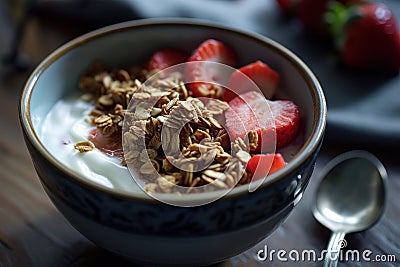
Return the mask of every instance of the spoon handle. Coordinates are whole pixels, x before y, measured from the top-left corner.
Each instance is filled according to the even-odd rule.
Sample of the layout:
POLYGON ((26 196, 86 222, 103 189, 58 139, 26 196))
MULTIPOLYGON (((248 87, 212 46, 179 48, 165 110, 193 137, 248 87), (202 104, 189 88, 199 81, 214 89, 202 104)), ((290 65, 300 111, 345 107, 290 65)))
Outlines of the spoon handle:
POLYGON ((339 231, 337 232, 333 232, 331 235, 328 245, 326 255, 325 253, 324 267, 336 267, 338 263, 341 248, 343 248, 346 244, 346 242, 344 238, 346 233, 344 232, 339 231))

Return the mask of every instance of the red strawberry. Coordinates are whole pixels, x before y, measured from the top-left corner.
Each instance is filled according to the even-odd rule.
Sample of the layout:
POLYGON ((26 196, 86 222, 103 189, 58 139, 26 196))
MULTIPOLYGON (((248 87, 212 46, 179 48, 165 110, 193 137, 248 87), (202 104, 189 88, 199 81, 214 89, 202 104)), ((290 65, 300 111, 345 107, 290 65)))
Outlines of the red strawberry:
POLYGON ((255 151, 264 153, 267 152, 275 151, 275 148, 280 148, 292 141, 298 131, 300 124, 300 115, 298 107, 292 101, 284 100, 279 100, 273 101, 267 100, 264 96, 257 92, 251 91, 235 98, 228 103, 230 107, 225 113, 227 131, 231 139, 234 140, 238 137, 244 139, 250 130, 255 130, 258 135, 258 145, 255 151))
MULTIPOLYGON (((330 0, 301 0, 298 6, 297 15, 302 23, 305 30, 316 33, 322 34, 327 33, 327 29, 324 20, 324 14, 328 11, 330 3, 335 2, 330 0)), ((341 3, 347 5, 358 3, 364 0, 335 0, 341 3)))
POLYGON ((268 175, 279 170, 287 165, 283 157, 280 153, 270 153, 268 154, 259 154, 253 155, 246 165, 246 170, 251 173, 252 180, 258 180, 264 178, 268 175))
POLYGON ((152 55, 152 56, 147 63, 146 61, 145 67, 149 70, 161 70, 172 66, 177 64, 186 62, 188 55, 184 52, 180 50, 174 49, 165 49, 157 52, 152 55))
POLYGON ((221 96, 222 92, 222 88, 214 83, 224 84, 228 81, 224 81, 225 73, 219 68, 206 63, 206 61, 216 62, 232 66, 236 65, 236 56, 232 50, 221 42, 213 39, 210 39, 203 42, 193 53, 189 59, 189 62, 196 62, 196 64, 189 64, 185 69, 185 78, 188 83, 187 85, 195 97, 212 97, 217 98, 221 96))
POLYGON ((348 67, 365 69, 366 68, 396 70, 400 69, 400 34, 394 17, 390 9, 382 3, 365 3, 348 7, 338 4, 332 6, 329 12, 331 20, 330 23, 330 28, 336 40, 342 62, 348 67))
POLYGON ((242 74, 244 74, 254 82, 264 95, 266 98, 271 99, 275 92, 279 82, 279 74, 264 63, 260 61, 257 61, 253 63, 242 67, 233 73, 230 79, 228 84, 228 88, 224 90, 222 99, 228 102, 234 98, 238 95, 246 92, 253 89, 254 85, 242 74))

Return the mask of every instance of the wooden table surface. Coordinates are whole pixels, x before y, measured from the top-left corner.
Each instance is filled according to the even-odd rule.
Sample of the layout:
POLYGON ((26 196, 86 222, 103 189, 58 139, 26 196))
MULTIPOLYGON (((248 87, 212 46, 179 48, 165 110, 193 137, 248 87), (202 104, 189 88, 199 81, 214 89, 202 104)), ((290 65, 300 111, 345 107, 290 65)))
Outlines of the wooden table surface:
MULTIPOLYGON (((18 102, 21 91, 30 71, 16 72, 12 67, 3 65, 0 68, 0 218, 0 267, 49 266, 139 266, 135 263, 130 263, 97 247, 74 229, 54 207, 43 190, 37 177, 23 140, 18 119, 18 102)), ((389 176, 388 199, 387 209, 381 220, 369 230, 361 233, 351 234, 346 237, 347 243, 346 249, 371 250, 373 254, 395 258, 395 262, 381 262, 349 261, 341 262, 338 266, 400 266, 400 206, 399 202, 400 182, 400 172, 399 155, 397 151, 385 152, 378 148, 347 145, 330 144, 325 142, 317 161, 316 169, 303 199, 280 228, 254 248, 228 261, 218 264, 218 266, 321 266, 321 262, 302 262, 286 261, 261 262, 256 259, 256 252, 267 244, 268 249, 279 249, 303 251, 312 250, 319 252, 326 246, 330 232, 315 221, 310 210, 311 196, 319 179, 319 172, 326 162, 339 153, 354 149, 363 149, 368 150, 378 156, 387 168, 389 176)), ((61 31, 32 19, 28 23, 20 49, 34 66, 52 50, 79 33, 68 30, 61 31)), ((11 36, 12 21, 5 12, 3 0, 0 6, 0 51, 2 55, 7 51, 11 36)))

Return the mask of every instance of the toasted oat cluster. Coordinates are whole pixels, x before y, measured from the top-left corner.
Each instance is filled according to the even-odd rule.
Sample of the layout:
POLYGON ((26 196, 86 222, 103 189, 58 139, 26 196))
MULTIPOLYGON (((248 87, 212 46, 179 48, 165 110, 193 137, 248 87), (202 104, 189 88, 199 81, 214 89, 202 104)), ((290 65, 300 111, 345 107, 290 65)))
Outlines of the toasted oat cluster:
POLYGON ((95 108, 91 113, 92 121, 96 126, 100 133, 107 136, 120 132, 126 109, 129 104, 132 97, 138 90, 147 76, 152 75, 143 69, 134 68, 130 71, 123 69, 108 68, 103 66, 100 62, 94 61, 86 72, 81 78, 79 82, 79 88, 87 94, 81 96, 82 99, 88 101, 95 100, 95 108))
POLYGON ((207 191, 218 189, 227 189, 239 184, 247 183, 249 178, 244 166, 251 157, 249 153, 250 147, 257 146, 257 135, 254 131, 250 131, 245 141, 238 137, 232 144, 226 131, 221 123, 224 111, 229 108, 227 102, 217 99, 209 99, 206 104, 197 98, 191 96, 182 79, 182 74, 177 72, 171 73, 166 77, 153 79, 149 85, 142 82, 155 73, 135 68, 129 72, 123 69, 111 69, 103 67, 94 62, 87 72, 80 78, 79 87, 86 93, 81 98, 94 102, 95 108, 90 114, 92 121, 101 135, 105 136, 122 135, 124 124, 124 118, 126 128, 123 139, 124 153, 122 164, 134 169, 146 183, 145 188, 146 192, 182 193, 187 192, 199 192, 205 189, 203 185, 213 185, 207 187, 207 191))
POLYGON ((90 141, 78 141, 74 146, 75 149, 82 153, 92 151, 95 147, 95 145, 90 141))

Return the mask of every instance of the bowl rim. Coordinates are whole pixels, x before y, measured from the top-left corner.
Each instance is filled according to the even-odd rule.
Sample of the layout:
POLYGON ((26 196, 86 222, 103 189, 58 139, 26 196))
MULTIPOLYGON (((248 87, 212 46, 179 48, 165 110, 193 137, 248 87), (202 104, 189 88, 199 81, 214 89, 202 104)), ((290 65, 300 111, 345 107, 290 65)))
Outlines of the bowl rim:
MULTIPOLYGON (((268 176, 257 190, 265 189, 269 185, 278 181, 290 173, 295 172, 318 148, 323 138, 326 125, 327 109, 325 97, 321 86, 318 80, 311 70, 300 58, 287 48, 270 38, 257 33, 206 20, 198 19, 176 18, 153 18, 149 19, 142 19, 123 22, 100 28, 77 37, 67 42, 56 49, 40 62, 30 75, 23 88, 19 103, 19 117, 23 132, 26 137, 31 144, 47 161, 73 181, 90 188, 119 198, 144 201, 156 202, 161 203, 142 192, 135 192, 117 191, 114 189, 105 187, 88 179, 83 178, 79 173, 69 168, 58 160, 47 150, 34 129, 30 112, 30 101, 36 82, 44 71, 53 63, 65 54, 77 47, 108 34, 129 30, 136 29, 150 28, 155 26, 160 27, 168 26, 181 27, 198 27, 214 29, 245 37, 267 46, 273 51, 278 53, 292 64, 299 72, 308 85, 309 90, 312 98, 314 111, 314 117, 311 132, 300 149, 286 166, 282 169, 268 176)), ((220 195, 219 191, 185 195, 179 201, 176 196, 171 194, 171 200, 181 202, 194 201, 206 198, 214 198, 216 192, 220 195)), ((249 194, 248 186, 244 185, 233 188, 228 194, 223 196, 224 199, 249 194)))

